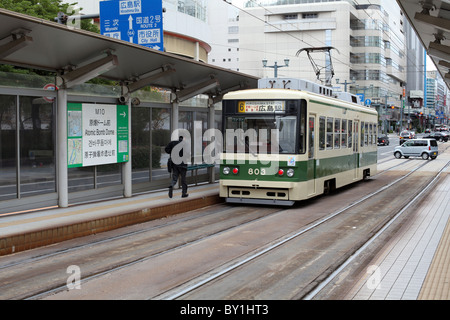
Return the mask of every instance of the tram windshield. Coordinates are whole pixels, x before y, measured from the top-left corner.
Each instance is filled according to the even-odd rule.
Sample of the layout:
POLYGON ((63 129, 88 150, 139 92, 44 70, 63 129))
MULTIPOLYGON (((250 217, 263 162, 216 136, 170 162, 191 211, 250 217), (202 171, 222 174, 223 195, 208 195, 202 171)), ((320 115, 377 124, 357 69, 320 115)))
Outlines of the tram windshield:
POLYGON ((297 153, 296 149, 297 143, 296 139, 297 135, 297 116, 272 115, 254 116, 229 116, 225 118, 225 152, 242 152, 256 154, 276 153, 293 154, 297 153))

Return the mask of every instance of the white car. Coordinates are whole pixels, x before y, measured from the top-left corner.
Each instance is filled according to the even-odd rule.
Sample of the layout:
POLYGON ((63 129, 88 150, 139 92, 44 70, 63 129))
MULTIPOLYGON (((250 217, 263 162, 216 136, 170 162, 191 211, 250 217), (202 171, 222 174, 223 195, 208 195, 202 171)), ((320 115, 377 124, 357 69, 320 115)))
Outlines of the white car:
POLYGON ((434 159, 438 156, 438 145, 436 140, 432 139, 413 139, 405 141, 402 145, 395 147, 394 152, 394 156, 399 160, 402 156, 408 158, 411 156, 418 157, 422 157, 425 161, 429 158, 434 159))

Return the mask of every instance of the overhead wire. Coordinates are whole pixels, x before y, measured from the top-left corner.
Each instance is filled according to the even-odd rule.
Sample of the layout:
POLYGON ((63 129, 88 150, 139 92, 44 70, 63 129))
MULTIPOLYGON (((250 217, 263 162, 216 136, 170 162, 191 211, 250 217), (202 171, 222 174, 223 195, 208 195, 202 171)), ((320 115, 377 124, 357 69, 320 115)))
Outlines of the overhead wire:
MULTIPOLYGON (((225 0, 223 1, 250 16, 278 30, 282 33, 287 35, 312 47, 313 45, 304 40, 297 37, 289 32, 283 30, 279 27, 253 14, 247 10, 245 10, 225 0)), ((387 22, 386 22, 381 14, 382 23, 393 31, 389 33, 382 27, 380 31, 384 33, 392 44, 392 38, 390 33, 394 32, 387 22)), ((255 0, 248 0, 269 13, 274 14, 275 13, 255 0)), ((338 62, 351 68, 353 67, 353 64, 343 61, 339 58, 333 57, 332 59, 338 62)), ((418 69, 418 67, 403 50, 402 50, 407 59, 418 69)), ((302 32, 294 23, 288 22, 288 24, 296 28, 296 32, 302 32)), ((363 12, 371 19, 373 19, 366 9, 362 8, 363 12)), ((325 43, 319 39, 311 35, 309 36, 316 40, 320 43, 325 45, 325 43)), ((405 73, 410 72, 416 73, 416 71, 405 70, 405 73)), ((361 5, 358 1, 354 0, 355 3, 361 6, 361 5)), ((249 48, 244 49, 241 45, 240 48, 246 50, 249 48)), ((344 56, 349 60, 350 60, 350 57, 344 56)), ((369 0, 369 5, 374 5, 370 2, 369 0)))
MULTIPOLYGON (((253 14, 247 10, 245 10, 225 0, 222 0, 225 2, 241 11, 254 18, 270 26, 284 34, 304 43, 305 44, 310 47, 314 47, 314 45, 305 41, 305 40, 301 39, 294 35, 289 32, 283 30, 279 27, 253 14)), ((253 0, 248 0, 251 2, 255 3, 257 6, 271 14, 275 14, 274 12, 270 10, 266 7, 253 0)), ((351 68, 351 64, 343 61, 339 59, 333 58, 333 59, 342 63, 346 65, 351 68)), ((290 22, 288 24, 292 25, 295 29, 296 27, 296 32, 301 32, 301 31, 297 26, 290 22)), ((310 36, 310 37, 318 41, 319 43, 324 44, 324 42, 311 35, 310 36)))

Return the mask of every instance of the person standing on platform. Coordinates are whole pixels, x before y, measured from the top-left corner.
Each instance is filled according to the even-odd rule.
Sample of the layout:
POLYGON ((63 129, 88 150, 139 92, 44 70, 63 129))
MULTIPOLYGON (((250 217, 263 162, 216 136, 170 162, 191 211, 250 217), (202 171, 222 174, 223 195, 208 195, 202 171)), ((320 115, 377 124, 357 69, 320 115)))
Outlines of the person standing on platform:
POLYGON ((187 166, 187 162, 183 156, 183 146, 179 143, 183 143, 183 136, 180 136, 178 141, 171 141, 165 148, 165 152, 169 154, 170 156, 168 163, 168 165, 172 169, 171 171, 169 167, 169 172, 172 171, 172 179, 171 184, 169 187, 169 198, 172 198, 173 194, 173 188, 176 184, 180 176, 181 177, 182 195, 183 198, 188 197, 187 189, 188 189, 186 181, 187 166), (177 148, 174 147, 180 144, 177 148), (176 153, 178 149, 178 154, 176 153))

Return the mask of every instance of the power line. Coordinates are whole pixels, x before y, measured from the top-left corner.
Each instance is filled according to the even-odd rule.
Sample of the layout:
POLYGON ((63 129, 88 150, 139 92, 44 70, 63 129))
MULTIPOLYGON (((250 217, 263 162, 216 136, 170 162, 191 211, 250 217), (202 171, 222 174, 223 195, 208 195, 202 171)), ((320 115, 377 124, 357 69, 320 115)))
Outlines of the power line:
MULTIPOLYGON (((281 32, 303 43, 312 47, 312 45, 306 41, 294 35, 289 32, 283 30, 279 27, 273 24, 268 21, 262 19, 254 14, 227 1, 223 0, 223 1, 248 15, 281 32)), ((392 31, 388 32, 382 25, 379 30, 388 37, 389 41, 395 45, 392 38, 391 33, 394 33, 394 31, 384 19, 382 15, 380 15, 381 20, 376 21, 380 21, 392 31)), ((358 66, 358 64, 350 63, 343 61, 339 58, 333 57, 333 59, 348 67, 349 69, 353 69, 358 66)), ((412 61, 404 49, 399 48, 406 58, 411 64, 415 66, 416 70, 421 66, 412 61)), ((256 4, 259 7, 272 14, 277 14, 272 11, 266 7, 254 0, 250 0, 251 2, 256 4)), ((423 72, 421 71, 409 70, 405 65, 406 70, 398 71, 407 74, 412 73, 423 72)), ((373 20, 373 19, 366 9, 362 8, 357 10, 362 10, 369 18, 373 20)), ((255 51, 261 51, 243 47, 244 46, 240 45, 240 50, 255 51)), ((289 25, 293 26, 297 30, 294 32, 303 32, 293 23, 288 22, 289 25)), ((321 44, 325 44, 324 42, 311 35, 308 35, 312 38, 316 40, 321 44)), ((371 69, 372 70, 378 70, 382 72, 381 68, 371 69)), ((354 1, 357 5, 362 6, 361 4, 356 1, 354 1)), ((386 84, 383 80, 373 80, 376 81, 380 81, 386 84)), ((363 68, 366 62, 360 65, 363 68)), ((374 5, 370 2, 369 0, 369 5, 374 5)), ((335 43, 338 41, 334 40, 333 42, 335 43)), ((273 52, 270 54, 278 54, 273 52)), ((346 58, 351 59, 347 55, 346 58)), ((362 70, 354 70, 357 71, 364 71, 362 70)), ((293 55, 289 56, 293 58, 293 55)), ((363 47, 370 48, 365 46, 363 47)), ((267 50, 263 51, 266 52, 267 50)), ((303 59, 307 60, 306 58, 303 59)), ((391 76, 388 77, 392 78, 391 76)))

